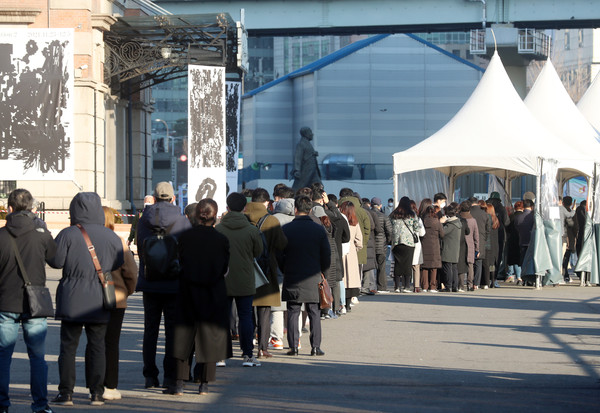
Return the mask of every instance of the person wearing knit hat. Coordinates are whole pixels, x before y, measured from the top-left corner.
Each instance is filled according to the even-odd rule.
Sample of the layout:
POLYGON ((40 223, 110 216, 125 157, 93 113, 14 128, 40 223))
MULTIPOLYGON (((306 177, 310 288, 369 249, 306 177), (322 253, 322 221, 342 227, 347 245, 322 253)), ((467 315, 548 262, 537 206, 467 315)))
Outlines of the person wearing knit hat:
POLYGON ((226 202, 227 206, 230 211, 239 212, 243 211, 247 203, 246 197, 240 193, 234 192, 227 197, 226 202))

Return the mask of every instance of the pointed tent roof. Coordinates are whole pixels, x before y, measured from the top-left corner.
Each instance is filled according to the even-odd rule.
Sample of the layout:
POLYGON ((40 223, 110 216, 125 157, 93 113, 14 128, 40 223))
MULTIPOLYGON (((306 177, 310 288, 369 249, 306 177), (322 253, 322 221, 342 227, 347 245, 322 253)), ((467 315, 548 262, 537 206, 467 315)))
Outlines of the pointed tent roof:
MULTIPOLYGON (((524 101, 525 104, 536 118, 556 135, 566 145, 570 145, 578 151, 586 155, 590 162, 586 165, 581 163, 575 168, 589 176, 593 173, 593 160, 600 160, 600 144, 597 139, 598 134, 586 119, 569 96, 556 71, 552 62, 548 59, 530 91, 524 101)), ((559 159, 559 169, 565 162, 559 159)), ((572 166, 567 163, 566 167, 572 166)))
MULTIPOLYGON (((550 158, 557 159, 557 152, 549 148, 562 147, 557 138, 533 117, 514 88, 504 68, 499 55, 495 52, 488 67, 475 90, 459 112, 443 127, 430 137, 406 150, 393 155, 395 174, 417 170, 433 168, 450 176, 456 176, 472 172, 484 172, 510 178, 526 174, 538 175, 540 171, 540 158, 550 158)), ((569 148, 561 148, 561 154, 579 159, 581 155, 569 148)))
POLYGON ((579 101, 577 105, 578 108, 588 121, 596 130, 600 132, 600 71, 584 95, 579 101))

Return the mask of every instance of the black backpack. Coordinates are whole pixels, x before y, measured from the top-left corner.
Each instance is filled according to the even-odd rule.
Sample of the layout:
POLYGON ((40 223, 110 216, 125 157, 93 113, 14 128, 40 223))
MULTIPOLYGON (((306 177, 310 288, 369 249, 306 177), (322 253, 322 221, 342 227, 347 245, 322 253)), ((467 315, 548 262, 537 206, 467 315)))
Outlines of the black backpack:
POLYGON ((158 227, 158 214, 156 217, 156 225, 153 229, 153 234, 144 240, 142 249, 143 253, 145 277, 147 281, 171 281, 179 278, 180 270, 180 266, 178 254, 178 246, 176 238, 169 234, 175 223, 166 228, 158 227))
POLYGON ((260 218, 256 225, 259 230, 261 237, 263 245, 263 252, 256 260, 266 277, 268 277, 270 266, 270 260, 267 242, 266 243, 266 238, 264 234, 261 230, 261 228, 264 222, 269 215, 267 214, 260 218))

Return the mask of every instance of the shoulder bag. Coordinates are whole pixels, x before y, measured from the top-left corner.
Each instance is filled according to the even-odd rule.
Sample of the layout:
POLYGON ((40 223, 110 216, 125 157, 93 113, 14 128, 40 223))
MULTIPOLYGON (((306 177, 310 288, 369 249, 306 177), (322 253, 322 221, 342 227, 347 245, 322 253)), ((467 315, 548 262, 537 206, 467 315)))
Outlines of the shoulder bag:
POLYGON ((15 254, 18 266, 20 269, 22 277, 25 283, 25 291, 28 299, 29 307, 29 311, 32 318, 54 317, 54 311, 51 295, 49 290, 47 287, 43 286, 32 285, 30 281, 21 258, 20 254, 13 236, 9 232, 9 235, 13 250, 15 254))
POLYGON ((321 280, 318 285, 319 287, 319 299, 320 309, 325 309, 332 308, 333 300, 331 289, 326 279, 322 273, 321 275, 321 280))
POLYGON ((102 287, 103 301, 103 307, 107 310, 111 310, 116 308, 116 298, 114 282, 112 278, 112 274, 109 272, 103 273, 93 245, 85 229, 78 223, 77 226, 80 230, 87 245, 88 250, 91 256, 97 274, 102 287))
POLYGON ((419 237, 409 228, 404 219, 402 219, 402 221, 406 227, 413 237, 414 244, 419 243, 419 237))

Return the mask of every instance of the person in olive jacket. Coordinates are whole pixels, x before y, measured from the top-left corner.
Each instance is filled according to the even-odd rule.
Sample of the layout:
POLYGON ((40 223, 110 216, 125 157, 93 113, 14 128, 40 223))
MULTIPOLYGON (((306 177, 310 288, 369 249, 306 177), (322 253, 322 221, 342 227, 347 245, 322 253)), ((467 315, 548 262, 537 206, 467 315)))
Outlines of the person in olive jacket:
POLYGON ((278 219, 268 213, 267 206, 270 200, 269 194, 265 188, 256 188, 252 194, 252 202, 246 205, 245 214, 252 225, 256 226, 262 218, 266 216, 259 229, 264 234, 269 255, 269 271, 265 274, 269 282, 257 289, 254 297, 253 304, 257 309, 258 339, 258 358, 268 358, 272 356, 268 351, 268 344, 270 336, 271 322, 271 307, 279 307, 281 303, 278 279, 278 270, 277 257, 287 244, 287 239, 283 233, 278 219))
POLYGON ((256 292, 254 270, 254 259, 260 256, 263 250, 262 238, 258 229, 248 221, 243 212, 246 206, 246 197, 240 193, 234 192, 229 195, 226 200, 228 211, 215 228, 228 238, 230 246, 229 273, 226 279, 226 286, 230 307, 235 299, 239 322, 239 338, 242 351, 244 367, 252 367, 261 365, 253 355, 254 324, 252 303, 256 292))

